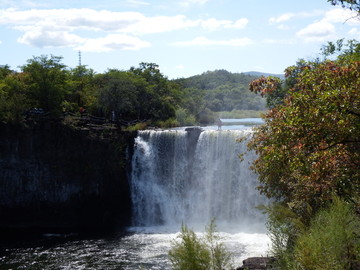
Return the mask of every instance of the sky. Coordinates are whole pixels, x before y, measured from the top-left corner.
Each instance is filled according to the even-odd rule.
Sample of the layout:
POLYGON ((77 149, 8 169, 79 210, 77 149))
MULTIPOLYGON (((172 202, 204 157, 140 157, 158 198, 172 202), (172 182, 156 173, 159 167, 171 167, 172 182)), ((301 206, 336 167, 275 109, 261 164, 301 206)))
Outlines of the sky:
POLYGON ((329 41, 335 41, 342 38, 360 40, 360 20, 350 11, 337 6, 333 6, 325 0, 259 0, 255 1, 233 0, 73 0, 0 0, 0 65, 8 65, 15 70, 21 70, 28 60, 41 55, 63 56, 62 63, 69 68, 75 68, 79 63, 79 51, 81 55, 81 64, 101 74, 109 69, 127 70, 138 65, 142 62, 159 64, 160 72, 169 79, 184 78, 210 71, 222 69, 235 73, 240 72, 255 71, 279 74, 284 72, 285 68, 295 64, 298 59, 310 60, 320 56, 320 48, 329 41))

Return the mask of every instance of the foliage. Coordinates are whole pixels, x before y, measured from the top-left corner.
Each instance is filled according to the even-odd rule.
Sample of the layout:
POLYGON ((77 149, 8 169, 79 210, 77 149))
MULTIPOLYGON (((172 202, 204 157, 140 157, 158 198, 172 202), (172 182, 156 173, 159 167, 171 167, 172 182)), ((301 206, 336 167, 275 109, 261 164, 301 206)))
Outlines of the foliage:
POLYGON ((169 252, 169 257, 174 270, 219 270, 226 269, 231 267, 231 257, 229 253, 221 242, 219 237, 216 233, 216 226, 213 220, 206 229, 206 234, 202 237, 197 236, 195 232, 189 229, 184 225, 182 226, 180 236, 179 234, 180 241, 173 241, 171 250, 169 252))
POLYGON ((162 128, 168 128, 175 127, 179 126, 179 122, 174 118, 168 118, 170 119, 163 120, 159 120, 154 123, 155 125, 156 126, 162 128))
POLYGON ((354 40, 349 40, 345 42, 345 40, 344 39, 340 39, 335 42, 329 42, 321 48, 323 56, 326 58, 324 59, 330 59, 336 57, 340 63, 346 63, 350 61, 360 61, 360 44, 358 41, 354 40))
POLYGON ((294 256, 293 255, 295 242, 298 236, 302 234, 306 227, 305 225, 297 215, 297 214, 290 209, 285 205, 281 203, 274 203, 263 209, 268 216, 267 226, 270 239, 272 243, 271 251, 273 256, 277 259, 277 265, 282 269, 291 269, 293 265, 294 256))
POLYGON ((359 12, 360 12, 360 1, 358 0, 327 0, 333 5, 340 5, 344 8, 349 8, 347 9, 353 10, 359 12))
POLYGON ((144 122, 140 122, 138 123, 137 123, 134 125, 129 126, 124 129, 124 130, 129 131, 134 131, 143 130, 147 128, 148 127, 148 123, 144 122))
POLYGON ((68 78, 69 91, 68 95, 65 99, 70 103, 74 105, 72 110, 77 111, 81 106, 88 109, 93 109, 96 103, 96 92, 94 80, 95 78, 95 72, 91 69, 85 68, 87 67, 82 65, 71 69, 68 78))
POLYGON ((3 80, 0 84, 0 121, 7 123, 14 123, 12 124, 22 123, 25 111, 27 110, 30 105, 27 98, 28 92, 28 88, 26 84, 28 77, 26 74, 21 74, 9 73, 3 80))
POLYGON ((351 206, 344 201, 336 197, 330 207, 321 210, 312 221, 308 230, 297 239, 294 252, 294 259, 298 269, 319 270, 325 270, 329 269, 338 270, 342 270, 359 269, 360 265, 360 220, 351 206))
POLYGON ((29 60, 27 64, 22 67, 22 71, 28 74, 30 79, 29 88, 29 97, 32 102, 36 104, 35 106, 43 109, 48 112, 56 113, 56 114, 62 111, 61 105, 65 97, 67 90, 66 80, 67 76, 67 72, 64 65, 61 62, 61 57, 54 56, 48 57, 43 55, 29 60))
POLYGON ((293 66, 286 69, 286 79, 282 82, 272 78, 262 78, 250 84, 252 91, 263 94, 267 100, 277 98, 277 90, 282 89, 284 94, 264 116, 265 125, 257 127, 254 135, 248 147, 259 154, 252 167, 259 175, 260 191, 276 201, 265 209, 269 216, 268 226, 273 245, 273 252, 277 259, 280 269, 359 269, 359 218, 352 208, 359 208, 360 174, 360 77, 359 46, 357 42, 340 40, 335 43, 329 42, 323 49, 324 61, 308 61, 300 60, 293 66), (335 61, 328 60, 328 56, 336 56, 335 61), (328 209, 329 201, 333 200, 333 204, 328 209))
POLYGON ((140 63, 138 68, 131 67, 129 71, 137 76, 142 78, 146 81, 147 85, 145 90, 138 98, 141 107, 146 108, 145 112, 147 112, 146 118, 152 118, 158 120, 165 120, 168 118, 175 116, 175 107, 174 105, 179 103, 180 98, 180 94, 178 85, 167 80, 160 72, 157 65, 153 63, 140 63))
POLYGON ((266 100, 268 108, 272 108, 282 103, 285 96, 285 92, 283 87, 282 87, 280 78, 270 76, 266 78, 266 77, 263 76, 258 79, 253 81, 249 84, 250 91, 254 92, 255 93, 259 93, 262 97, 266 96, 267 98, 266 100))
POLYGON ((11 70, 9 65, 3 65, 5 66, 0 66, 0 79, 2 79, 7 78, 5 77, 11 74, 15 72, 11 70))
POLYGON ((102 75, 97 76, 96 81, 98 88, 98 103, 100 107, 106 116, 111 117, 112 113, 116 114, 116 118, 122 117, 124 115, 131 118, 136 118, 136 112, 135 108, 138 108, 137 103, 137 91, 133 76, 127 72, 123 71, 115 70, 109 70, 108 72, 102 75))
POLYGON ((248 91, 248 84, 257 77, 241 73, 237 74, 234 74, 224 70, 217 70, 215 71, 209 71, 199 75, 175 80, 176 83, 180 84, 183 88, 183 96, 181 104, 181 107, 185 108, 190 114, 194 115, 199 122, 204 123, 211 123, 213 120, 213 115, 209 112, 214 112, 238 110, 265 110, 265 100, 262 98, 248 91))
POLYGON ((187 110, 183 108, 180 108, 175 111, 176 119, 178 122, 180 126, 185 126, 194 125, 196 124, 196 120, 194 115, 190 114, 187 110))
POLYGON ((0 66, 0 121, 7 123, 12 122, 23 122, 28 111, 40 111, 52 117, 63 117, 63 113, 73 113, 78 114, 84 111, 94 116, 107 118, 119 123, 138 121, 147 122, 151 125, 156 125, 167 127, 178 125, 189 125, 213 123, 215 116, 214 110, 227 109, 256 109, 265 107, 263 99, 250 92, 246 92, 246 85, 254 76, 242 74, 232 74, 226 71, 207 72, 202 75, 187 79, 169 80, 161 73, 157 64, 153 63, 140 63, 138 67, 131 67, 128 71, 111 69, 103 73, 97 74, 92 70, 82 65, 70 69, 62 63, 62 57, 42 55, 28 60, 26 64, 21 67, 21 72, 14 72, 8 65, 0 66))
POLYGON ((346 198, 350 198, 359 192, 360 139, 360 90, 360 62, 351 62, 346 65, 340 65, 335 62, 327 61, 316 65, 307 64, 299 75, 296 84, 290 91, 283 104, 269 111, 265 116, 266 124, 258 128, 252 142, 249 146, 257 152, 259 157, 254 163, 253 169, 258 173, 261 184, 260 190, 268 196, 284 201, 300 215, 304 214, 304 210, 308 204, 316 210, 335 193, 346 198))
POLYGON ((313 217, 308 225, 304 224, 296 213, 283 204, 279 203, 275 203, 264 209, 268 215, 268 221, 267 225, 272 243, 271 252, 277 258, 276 262, 278 269, 295 269, 318 270, 336 269, 341 270, 354 269, 358 269, 360 258, 360 220, 356 213, 351 205, 338 197, 334 197, 331 201, 331 203, 323 208, 313 217))

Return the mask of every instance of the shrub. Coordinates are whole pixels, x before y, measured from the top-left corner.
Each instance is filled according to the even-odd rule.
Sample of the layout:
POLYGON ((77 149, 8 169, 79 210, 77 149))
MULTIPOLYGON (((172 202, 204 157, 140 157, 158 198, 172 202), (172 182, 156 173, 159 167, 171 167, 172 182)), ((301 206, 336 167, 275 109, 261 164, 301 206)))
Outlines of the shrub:
POLYGON ((166 120, 160 120, 155 123, 155 125, 161 128, 170 128, 179 126, 179 122, 174 118, 170 118, 166 120))
POLYGON ((220 238, 216 232, 216 227, 213 220, 206 229, 206 234, 202 237, 197 236, 195 232, 191 230, 185 225, 182 226, 180 236, 179 234, 180 241, 173 241, 171 250, 169 252, 169 257, 174 270, 221 270, 227 268, 231 269, 231 255, 226 249, 223 243, 220 242, 220 238))
POLYGON ((342 270, 359 269, 360 253, 360 222, 359 218, 349 204, 336 197, 330 207, 320 211, 312 221, 309 229, 297 239, 295 247, 294 255, 296 263, 300 269, 317 270, 323 270, 327 269, 338 270, 342 270))
POLYGON ((134 125, 129 126, 124 129, 126 131, 134 131, 143 130, 147 128, 148 124, 147 122, 140 122, 138 123, 137 123, 134 125))
POLYGON ((273 256, 276 258, 276 263, 279 269, 293 269, 293 262, 294 260, 293 253, 295 242, 298 236, 305 230, 305 226, 301 220, 287 205, 281 203, 277 203, 273 202, 270 206, 262 207, 262 209, 268 216, 267 226, 272 245, 271 251, 273 256))
POLYGON ((180 126, 185 126, 194 125, 196 124, 196 120, 195 116, 189 113, 186 109, 180 108, 177 110, 176 111, 176 119, 179 123, 180 126))

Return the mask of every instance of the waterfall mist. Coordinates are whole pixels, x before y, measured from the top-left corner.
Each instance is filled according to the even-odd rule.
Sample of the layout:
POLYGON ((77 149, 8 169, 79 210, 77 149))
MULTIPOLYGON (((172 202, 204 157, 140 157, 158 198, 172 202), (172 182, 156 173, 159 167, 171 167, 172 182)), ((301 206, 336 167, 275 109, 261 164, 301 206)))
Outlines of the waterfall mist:
POLYGON ((163 226, 177 229, 184 224, 200 230, 214 218, 219 229, 226 231, 239 231, 258 232, 264 230, 265 218, 256 207, 266 202, 265 198, 256 191, 257 177, 249 168, 251 162, 255 157, 254 153, 247 151, 246 140, 238 143, 237 139, 244 137, 249 138, 251 129, 240 130, 223 131, 207 130, 200 133, 196 130, 188 131, 179 130, 175 131, 140 131, 135 141, 135 147, 132 162, 131 184, 133 205, 134 209, 133 218, 133 226, 163 226), (242 163, 239 158, 239 154, 244 154, 242 163))

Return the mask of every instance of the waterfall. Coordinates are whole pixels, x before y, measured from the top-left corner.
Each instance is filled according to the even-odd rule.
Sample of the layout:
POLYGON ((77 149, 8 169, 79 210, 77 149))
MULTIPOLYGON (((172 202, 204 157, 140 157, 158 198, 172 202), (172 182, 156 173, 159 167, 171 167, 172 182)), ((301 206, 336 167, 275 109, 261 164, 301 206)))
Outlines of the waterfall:
POLYGON ((247 151, 246 143, 252 132, 250 129, 225 131, 206 130, 200 133, 195 131, 176 130, 156 131, 152 130, 140 131, 135 141, 134 153, 132 159, 131 186, 132 193, 134 226, 156 226, 160 225, 179 228, 182 224, 203 228, 211 219, 215 218, 218 227, 235 228, 243 230, 257 230, 264 226, 264 216, 256 207, 266 202, 265 198, 256 191, 257 181, 257 176, 248 168, 255 157, 255 153, 247 151), (243 137, 248 138, 240 143, 236 140, 243 137), (242 163, 239 158, 239 154, 244 154, 242 163))

